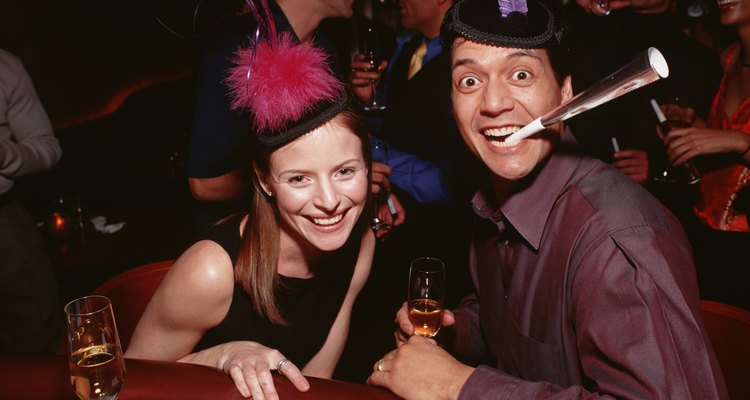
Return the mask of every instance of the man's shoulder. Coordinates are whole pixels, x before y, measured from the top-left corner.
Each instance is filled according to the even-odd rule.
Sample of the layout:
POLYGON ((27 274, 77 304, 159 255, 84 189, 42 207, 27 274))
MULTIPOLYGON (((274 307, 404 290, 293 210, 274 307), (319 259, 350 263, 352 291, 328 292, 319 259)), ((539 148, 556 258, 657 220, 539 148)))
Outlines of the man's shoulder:
POLYGON ((586 157, 582 161, 579 167, 565 191, 561 195, 556 207, 578 216, 582 224, 595 226, 608 232, 629 227, 650 225, 656 228, 667 229, 673 218, 662 204, 642 186, 626 176, 612 166, 599 160, 586 157), (564 210, 569 207, 574 209, 564 210))

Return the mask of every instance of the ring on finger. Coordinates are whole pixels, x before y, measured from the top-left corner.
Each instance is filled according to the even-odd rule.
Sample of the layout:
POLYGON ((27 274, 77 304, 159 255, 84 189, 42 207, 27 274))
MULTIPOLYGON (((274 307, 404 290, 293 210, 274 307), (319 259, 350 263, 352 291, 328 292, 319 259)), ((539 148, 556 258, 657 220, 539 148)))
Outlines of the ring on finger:
POLYGON ((384 360, 382 358, 377 361, 377 363, 376 368, 378 372, 385 372, 385 370, 383 368, 383 362, 384 360))
POLYGON ((276 370, 283 375, 282 368, 285 364, 286 363, 290 361, 286 358, 283 359, 278 362, 276 370))

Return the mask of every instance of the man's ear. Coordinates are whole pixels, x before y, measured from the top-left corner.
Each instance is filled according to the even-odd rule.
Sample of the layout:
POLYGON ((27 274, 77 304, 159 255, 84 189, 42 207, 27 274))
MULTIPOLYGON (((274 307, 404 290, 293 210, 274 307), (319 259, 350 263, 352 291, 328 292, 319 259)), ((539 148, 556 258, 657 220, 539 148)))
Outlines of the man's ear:
POLYGON ((566 75, 563 80, 561 88, 561 104, 569 100, 573 97, 572 80, 570 75, 566 75))

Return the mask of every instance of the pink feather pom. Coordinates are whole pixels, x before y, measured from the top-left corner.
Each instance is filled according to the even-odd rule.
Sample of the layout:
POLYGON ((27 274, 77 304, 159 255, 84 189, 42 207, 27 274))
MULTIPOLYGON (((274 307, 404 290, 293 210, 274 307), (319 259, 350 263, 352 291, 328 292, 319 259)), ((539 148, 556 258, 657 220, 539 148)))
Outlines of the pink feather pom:
POLYGON ((232 109, 249 110, 252 114, 256 130, 276 132, 282 130, 290 122, 297 121, 321 101, 333 101, 343 93, 343 85, 331 72, 330 68, 326 62, 327 54, 322 50, 313 46, 295 43, 290 34, 286 33, 272 44, 265 40, 255 44, 255 56, 252 47, 238 50, 233 61, 237 66, 232 68, 225 82, 229 86, 232 99, 231 105, 232 109))

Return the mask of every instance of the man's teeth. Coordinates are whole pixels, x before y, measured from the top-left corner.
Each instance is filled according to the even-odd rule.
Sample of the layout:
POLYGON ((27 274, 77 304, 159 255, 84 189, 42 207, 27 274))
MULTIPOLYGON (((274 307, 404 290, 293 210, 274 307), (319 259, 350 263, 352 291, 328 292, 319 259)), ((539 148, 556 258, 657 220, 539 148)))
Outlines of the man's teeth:
POLYGON ((313 222, 317 225, 332 225, 338 222, 343 218, 343 214, 339 214, 335 216, 330 218, 313 218, 313 222))
POLYGON ((723 6, 727 6, 735 4, 737 4, 741 1, 737 0, 718 0, 718 3, 720 7, 723 6))
POLYGON ((520 129, 517 125, 513 127, 507 127, 488 129, 482 132, 485 136, 490 142, 490 144, 496 147, 507 147, 514 146, 520 142, 516 140, 510 141, 505 141, 506 137, 520 129))

